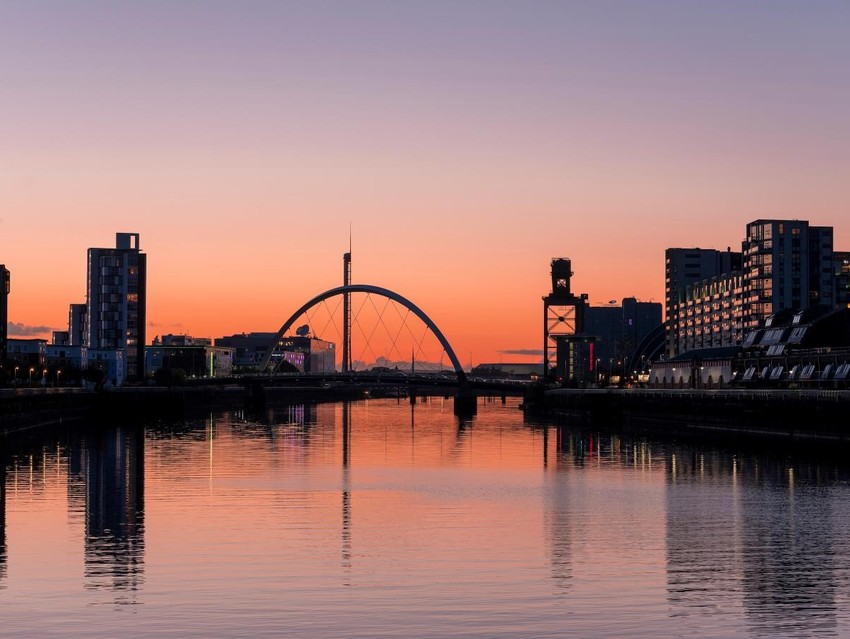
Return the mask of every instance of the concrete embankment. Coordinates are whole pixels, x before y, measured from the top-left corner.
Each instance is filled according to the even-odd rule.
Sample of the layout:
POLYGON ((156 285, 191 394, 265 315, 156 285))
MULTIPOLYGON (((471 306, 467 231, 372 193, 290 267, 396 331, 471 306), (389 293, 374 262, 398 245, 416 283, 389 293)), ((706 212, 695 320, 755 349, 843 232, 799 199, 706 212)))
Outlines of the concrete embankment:
POLYGON ((725 431, 787 437, 850 439, 850 391, 808 390, 661 390, 639 389, 552 389, 526 401, 527 409, 551 414, 564 413, 581 414, 601 422, 638 424, 642 422, 657 429, 673 432, 683 429, 725 431))

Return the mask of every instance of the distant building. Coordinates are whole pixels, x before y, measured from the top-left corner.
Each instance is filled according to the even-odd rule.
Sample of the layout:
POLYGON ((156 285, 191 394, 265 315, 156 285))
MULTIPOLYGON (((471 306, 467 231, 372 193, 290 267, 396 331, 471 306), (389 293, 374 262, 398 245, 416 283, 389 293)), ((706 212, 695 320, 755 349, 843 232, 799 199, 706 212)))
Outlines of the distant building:
POLYGON ((686 248, 670 248, 665 251, 665 320, 667 325, 666 340, 666 353, 669 358, 680 352, 680 342, 686 331, 685 321, 686 317, 685 308, 688 287, 700 282, 723 274, 741 270, 742 253, 732 252, 729 247, 725 252, 714 249, 686 248))
MULTIPOLYGON (((264 355, 276 337, 277 333, 267 332, 250 332, 215 338, 214 345, 232 348, 234 352, 233 360, 234 372, 255 372, 262 361, 264 355)), ((299 362, 303 369, 303 356, 299 362)))
POLYGON ((104 386, 119 387, 123 385, 125 381, 124 373, 127 369, 124 359, 125 351, 118 349, 87 349, 86 354, 86 368, 92 368, 102 371, 104 375, 104 386))
POLYGON ((69 331, 53 331, 51 339, 51 345, 58 345, 58 346, 70 344, 69 335, 69 331))
POLYGON ((45 364, 46 346, 48 341, 38 338, 13 338, 8 340, 8 360, 14 365, 20 366, 21 371, 17 374, 22 375, 24 370, 32 367, 39 369, 45 364))
POLYGON ((837 308, 850 308, 850 251, 833 251, 835 290, 835 304, 837 308))
POLYGON ((81 346, 86 344, 87 336, 87 308, 86 304, 71 304, 69 308, 68 337, 69 336, 69 345, 81 346))
POLYGON ((10 291, 10 271, 2 264, 0 264, 0 365, 7 359, 8 345, 8 298, 10 291))
MULTIPOLYGON (((307 373, 328 373, 336 371, 336 351, 334 343, 307 336, 281 337, 273 354, 274 360, 286 362, 299 371, 307 373)), ((259 368, 267 351, 277 337, 277 333, 253 332, 228 336, 215 339, 215 346, 227 346, 234 349, 234 371, 247 373, 252 372, 260 372, 259 368)))
POLYGON ((802 310, 820 304, 833 307, 835 278, 833 255, 833 229, 829 227, 812 227, 807 221, 791 220, 759 219, 746 225, 746 238, 743 243, 744 259, 743 324, 745 330, 757 328, 768 317, 781 310, 788 309, 802 310))
POLYGON ((181 369, 190 377, 230 377, 233 373, 234 349, 227 347, 208 345, 209 340, 205 340, 208 344, 200 343, 177 344, 173 345, 154 344, 146 348, 146 375, 152 375, 161 369, 181 369))
POLYGON ((775 314, 786 311, 797 312, 816 307, 834 309, 850 303, 850 263, 833 252, 833 228, 808 225, 808 221, 759 219, 747 224, 741 254, 698 249, 668 249, 666 253, 667 270, 666 337, 668 359, 695 350, 740 345, 748 333, 763 325, 775 314))
POLYGON ((87 351, 86 347, 78 345, 74 346, 67 344, 48 344, 45 348, 45 364, 53 370, 58 382, 58 376, 55 371, 60 371, 61 379, 68 380, 79 376, 70 374, 70 371, 82 371, 88 366, 87 351))
POLYGON ((538 363, 521 363, 500 362, 496 363, 482 363, 476 366, 470 371, 470 375, 474 380, 478 378, 493 379, 498 379, 509 378, 526 380, 539 378, 541 373, 541 365, 538 363))
POLYGON ((334 373, 336 369, 336 352, 334 343, 307 336, 282 337, 279 342, 279 349, 274 354, 295 365, 299 370, 309 374, 317 374, 334 373), (300 365, 295 362, 301 360, 300 365))
MULTIPOLYGON (((144 361, 146 313, 146 256, 139 248, 139 233, 116 233, 116 248, 88 248, 87 278, 86 327, 84 344, 88 347, 90 356, 96 352, 118 351, 122 353, 121 362, 125 369, 115 379, 138 380, 144 378, 144 361)), ((69 326, 69 333, 73 336, 79 326, 69 326)), ((73 323, 75 310, 72 305, 69 325, 73 323)))
POLYGON ((626 369, 638 346, 646 336, 662 324, 662 304, 655 302, 641 302, 631 297, 623 299, 621 305, 610 304, 605 306, 588 306, 585 311, 585 332, 596 337, 595 348, 597 380, 600 374, 608 376, 615 375, 628 376, 631 372, 626 369))
POLYGON ((209 338, 199 338, 183 334, 179 335, 168 334, 153 338, 152 345, 159 345, 168 347, 189 346, 211 346, 213 341, 209 338))
POLYGON ((687 287, 684 300, 680 305, 677 323, 679 330, 672 338, 675 342, 675 353, 683 353, 697 349, 725 347, 740 344, 744 336, 743 321, 743 275, 740 269, 700 281, 687 287))

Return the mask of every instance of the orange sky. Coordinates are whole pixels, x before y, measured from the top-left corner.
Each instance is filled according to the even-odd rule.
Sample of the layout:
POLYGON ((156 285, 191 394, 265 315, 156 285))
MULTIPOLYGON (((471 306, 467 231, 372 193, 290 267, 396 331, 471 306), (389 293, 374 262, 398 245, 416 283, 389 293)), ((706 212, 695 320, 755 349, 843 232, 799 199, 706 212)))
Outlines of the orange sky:
POLYGON ((824 2, 815 13, 791 2, 688 5, 673 2, 556 4, 492 3, 332 3, 316 7, 257 1, 244 5, 100 4, 5 7, 0 16, 8 33, 0 42, 0 78, 5 86, 0 117, 0 259, 12 272, 9 322, 33 329, 66 327, 68 303, 84 302, 86 248, 113 245, 115 232, 138 232, 149 261, 149 336, 170 332, 212 337, 244 331, 275 330, 303 301, 342 282, 341 257, 353 228, 355 282, 383 286, 406 296, 434 319, 464 361, 530 360, 500 351, 541 348, 541 297, 549 292, 549 261, 558 255, 573 259, 575 289, 599 304, 626 296, 663 301, 663 249, 670 246, 738 247, 747 222, 760 217, 795 218, 835 227, 836 249, 850 249, 847 184, 850 161, 850 101, 847 3, 824 2))

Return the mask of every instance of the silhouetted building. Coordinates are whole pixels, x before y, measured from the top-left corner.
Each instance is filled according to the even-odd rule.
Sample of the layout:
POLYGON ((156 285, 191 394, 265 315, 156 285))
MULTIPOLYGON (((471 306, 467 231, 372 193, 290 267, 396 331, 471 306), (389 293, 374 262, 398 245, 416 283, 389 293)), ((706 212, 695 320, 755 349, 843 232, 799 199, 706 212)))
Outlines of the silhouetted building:
POLYGON ((124 369, 121 377, 132 381, 144 378, 144 360, 146 313, 146 255, 140 251, 138 233, 116 233, 116 248, 89 248, 88 253, 87 280, 87 326, 85 343, 91 356, 95 351, 121 351, 124 369))
POLYGON ((732 252, 730 248, 724 252, 714 249, 686 248, 670 248, 665 251, 665 321, 667 325, 667 338, 666 351, 668 356, 673 356, 680 352, 679 336, 684 336, 686 329, 685 323, 686 317, 685 309, 686 293, 688 287, 697 283, 727 273, 741 270, 742 253, 732 252))
POLYGON ((652 331, 662 324, 662 307, 660 303, 652 302, 639 302, 634 297, 623 298, 621 306, 610 304, 606 306, 587 306, 586 311, 586 333, 596 336, 595 349, 597 380, 600 374, 628 376, 634 372, 626 369, 639 344, 652 331))
POLYGON ((84 346, 87 342, 87 308, 86 304, 71 304, 69 308, 68 338, 70 345, 79 346, 84 346))
POLYGON ((0 365, 7 359, 8 319, 8 298, 10 291, 10 271, 2 264, 0 264, 0 365))
POLYGON ((21 367, 20 375, 24 376, 24 372, 27 367, 34 367, 34 374, 45 362, 45 357, 47 341, 40 338, 12 338, 7 341, 8 345, 8 357, 9 361, 21 367))
POLYGON ((57 344, 48 344, 45 348, 45 362, 47 366, 53 369, 54 381, 77 379, 79 376, 78 372, 84 370, 87 365, 87 349, 83 346, 72 346, 68 344, 57 344))
MULTIPOLYGON (((234 370, 238 372, 254 372, 260 364, 266 352, 275 339, 277 334, 272 332, 251 332, 216 338, 213 343, 217 346, 229 347, 234 350, 233 362, 234 370)), ((303 368, 303 357, 298 359, 303 368)))
POLYGON ((230 377, 233 373, 233 359, 234 349, 222 346, 212 346, 210 338, 195 338, 183 335, 178 336, 166 335, 161 338, 156 338, 152 344, 146 348, 146 374, 152 375, 159 369, 181 369, 190 377, 230 377))
POLYGON ((835 290, 835 299, 836 307, 850 307, 850 252, 846 251, 833 251, 835 290))

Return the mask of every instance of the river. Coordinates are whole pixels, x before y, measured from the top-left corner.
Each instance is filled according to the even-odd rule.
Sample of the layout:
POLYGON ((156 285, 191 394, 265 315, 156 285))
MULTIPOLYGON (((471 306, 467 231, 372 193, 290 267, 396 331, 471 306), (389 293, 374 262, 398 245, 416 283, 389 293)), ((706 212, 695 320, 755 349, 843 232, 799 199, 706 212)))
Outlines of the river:
POLYGON ((0 442, 0 637, 487 637, 769 637, 850 636, 850 467, 831 451, 662 440, 567 421, 559 423, 526 419, 515 402, 480 402, 478 415, 465 421, 453 416, 451 400, 430 399, 411 406, 405 399, 283 407, 255 415, 221 412, 193 422, 134 425, 118 416, 111 425, 66 427, 0 442))

